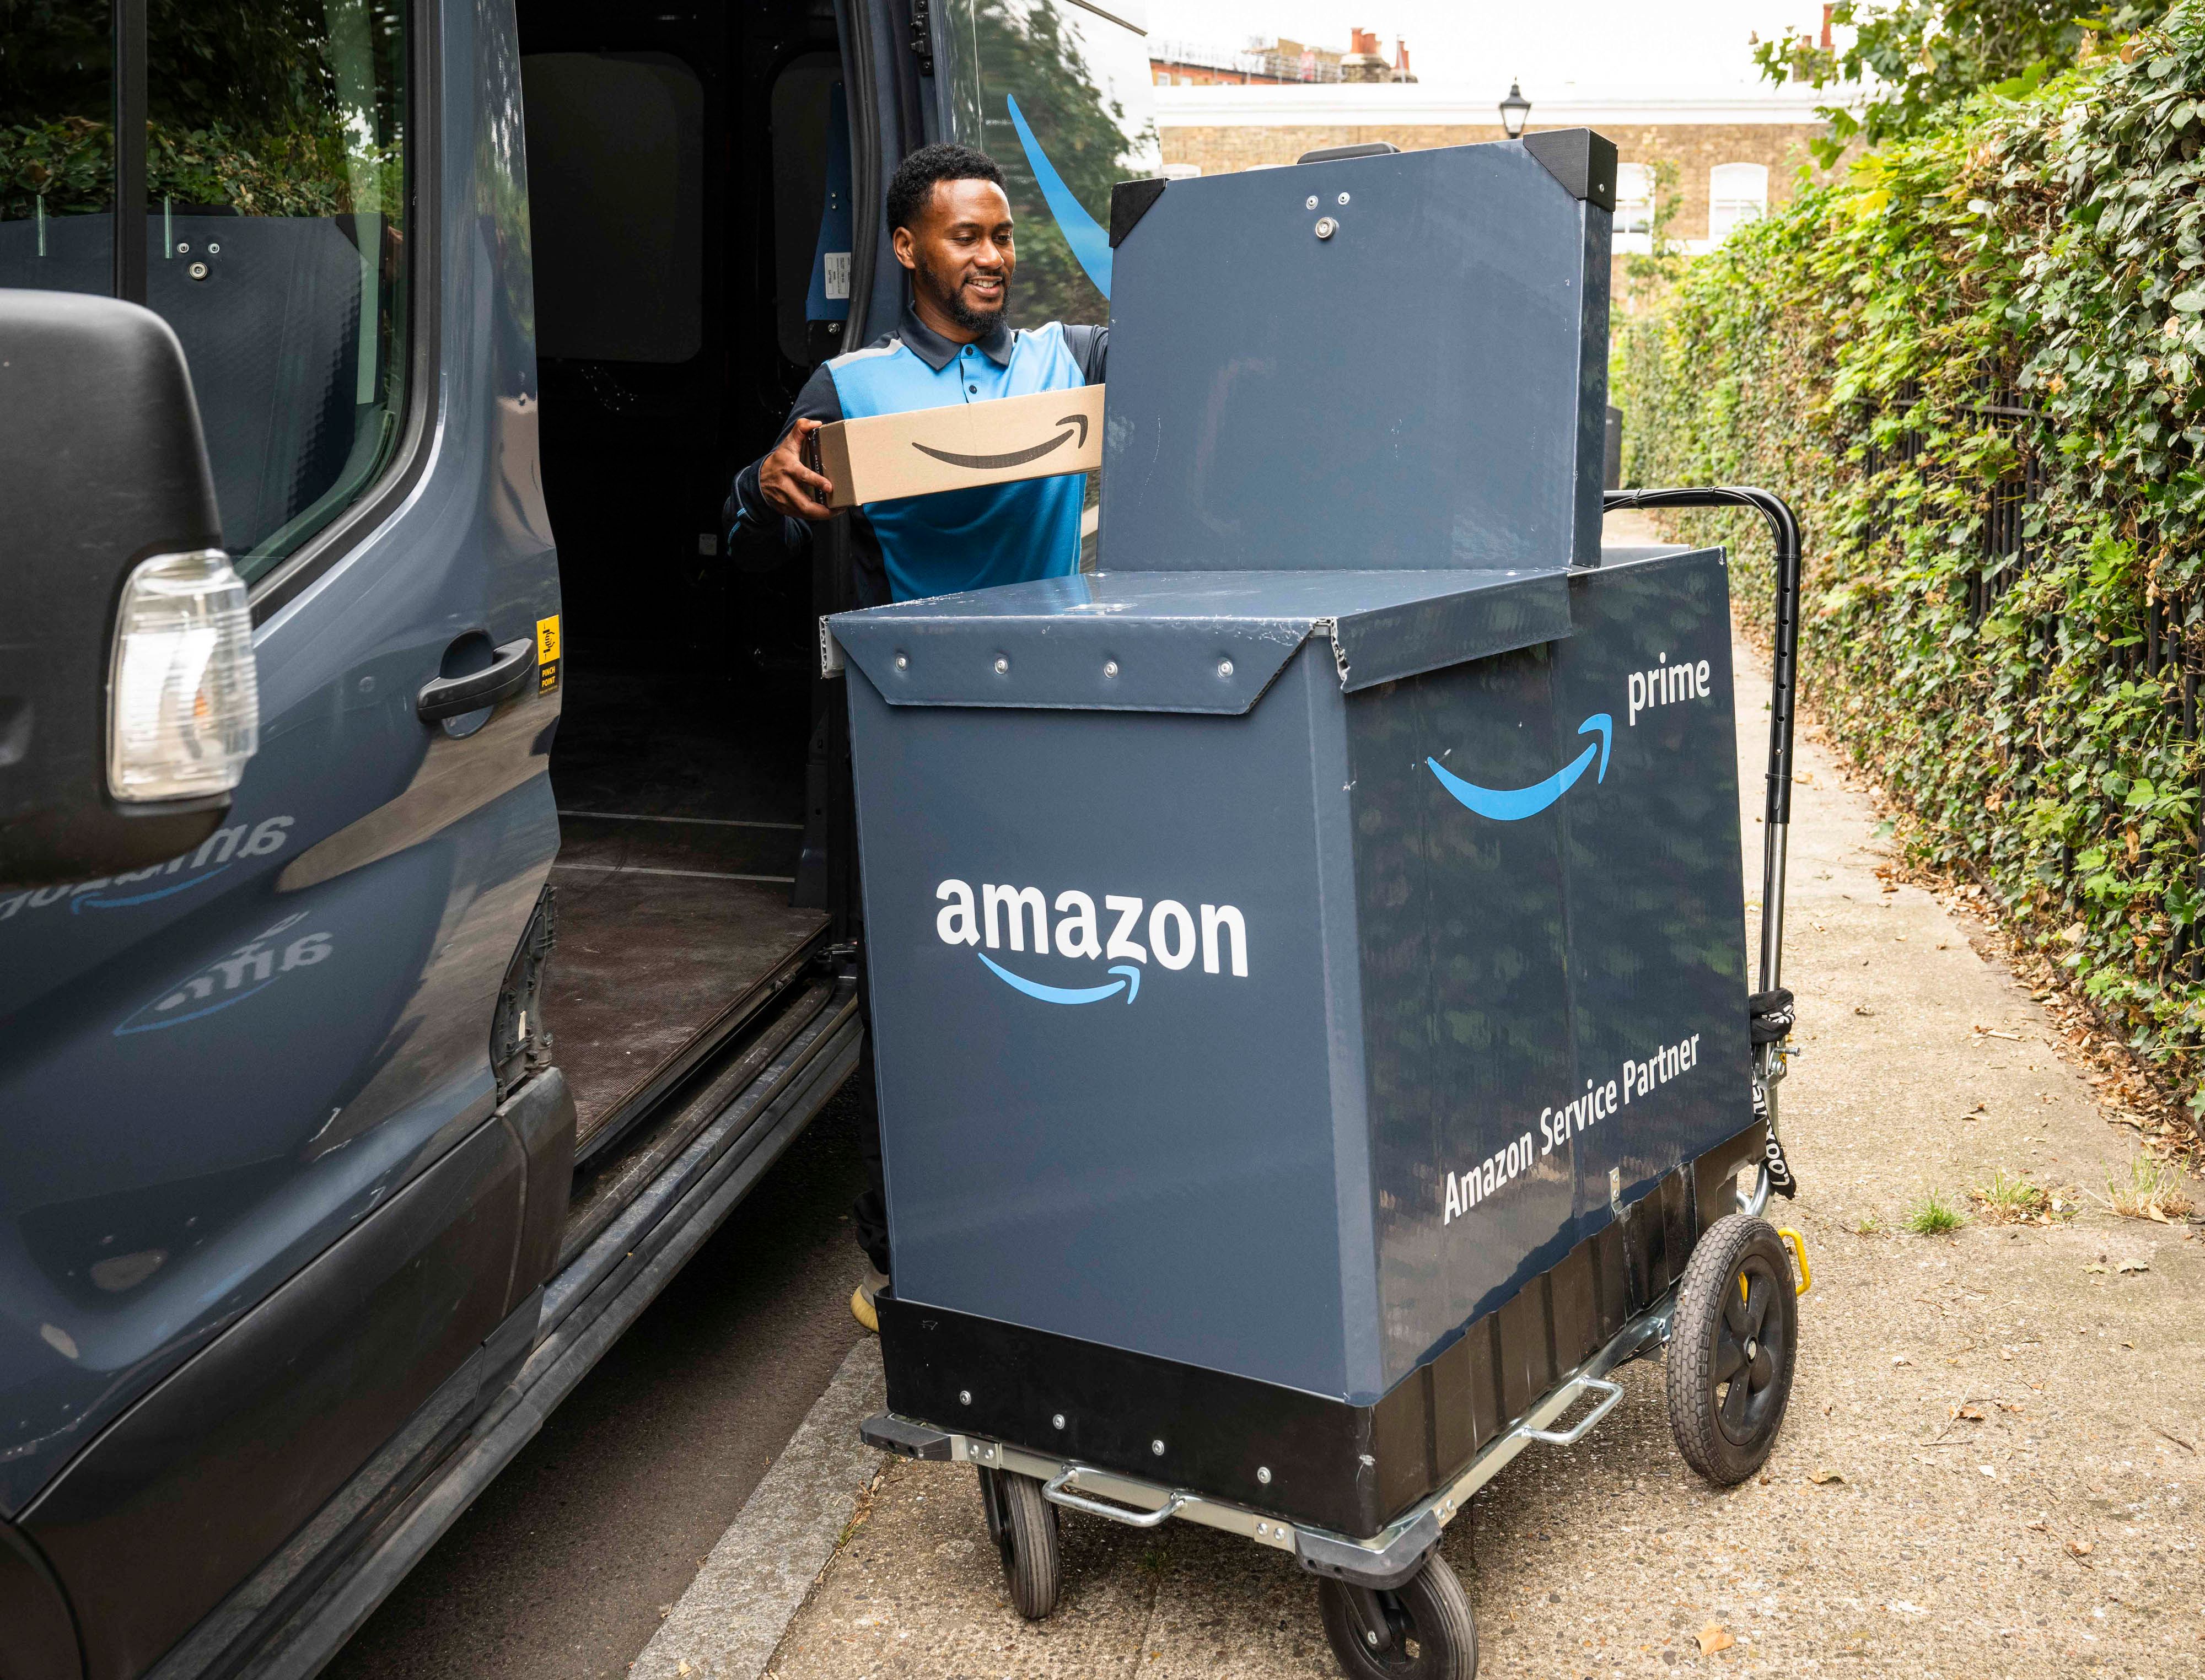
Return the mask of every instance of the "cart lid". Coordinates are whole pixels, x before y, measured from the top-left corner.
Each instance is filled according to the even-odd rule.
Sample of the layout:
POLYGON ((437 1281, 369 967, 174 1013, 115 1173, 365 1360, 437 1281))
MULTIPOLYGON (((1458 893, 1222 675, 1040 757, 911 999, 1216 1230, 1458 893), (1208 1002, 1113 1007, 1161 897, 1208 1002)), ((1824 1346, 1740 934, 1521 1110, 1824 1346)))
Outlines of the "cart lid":
POLYGON ((1563 638, 1572 633, 1567 567, 1428 571, 1111 573, 1048 579, 839 614, 825 621, 830 669, 839 648, 892 706, 969 706, 1244 714, 1310 637, 1325 635, 1346 692, 1563 638))

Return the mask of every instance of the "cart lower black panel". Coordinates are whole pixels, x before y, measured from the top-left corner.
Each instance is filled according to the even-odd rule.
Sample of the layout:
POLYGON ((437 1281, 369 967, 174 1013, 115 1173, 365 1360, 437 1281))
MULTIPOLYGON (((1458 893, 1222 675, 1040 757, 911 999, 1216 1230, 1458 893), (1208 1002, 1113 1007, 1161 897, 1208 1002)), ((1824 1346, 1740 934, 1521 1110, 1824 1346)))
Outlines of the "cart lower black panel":
POLYGON ((1732 1208, 1737 1172, 1759 1161, 1765 1131, 1757 1124, 1661 1180, 1661 1188, 1435 1353, 1370 1406, 883 1296, 879 1309, 891 1413, 1233 1502, 1259 1511, 1365 1539, 1456 1476, 1481 1449, 1519 1420, 1681 1275, 1698 1234, 1732 1208))

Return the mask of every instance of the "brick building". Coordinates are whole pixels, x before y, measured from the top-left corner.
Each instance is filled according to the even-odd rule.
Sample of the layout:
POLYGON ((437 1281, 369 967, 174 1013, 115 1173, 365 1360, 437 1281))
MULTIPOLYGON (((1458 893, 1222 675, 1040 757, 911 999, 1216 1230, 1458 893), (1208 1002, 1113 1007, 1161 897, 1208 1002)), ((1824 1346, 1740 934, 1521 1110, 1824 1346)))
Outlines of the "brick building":
MULTIPOLYGON (((1704 252, 1740 223, 1790 199, 1801 166, 1810 162, 1808 143, 1826 132, 1812 109, 1823 97, 1803 87, 1760 90, 1747 85, 1709 93, 1587 95, 1572 89, 1564 98, 1542 99, 1534 87, 1529 129, 1590 127, 1615 142, 1621 159, 1615 225, 1617 261, 1649 247, 1661 163, 1672 165, 1676 206, 1667 233, 1688 252, 1704 252)), ((1156 115, 1168 172, 1212 174, 1291 163, 1305 151, 1382 140, 1407 150, 1497 140, 1505 137, 1496 108, 1507 83, 1490 93, 1391 82, 1232 87, 1158 86, 1156 115)))
POLYGON ((1414 81, 1406 43, 1397 41, 1391 62, 1382 53, 1377 33, 1354 27, 1346 50, 1315 47, 1286 38, 1257 37, 1238 50, 1187 41, 1152 38, 1150 50, 1152 80, 1158 86, 1263 86, 1414 81))

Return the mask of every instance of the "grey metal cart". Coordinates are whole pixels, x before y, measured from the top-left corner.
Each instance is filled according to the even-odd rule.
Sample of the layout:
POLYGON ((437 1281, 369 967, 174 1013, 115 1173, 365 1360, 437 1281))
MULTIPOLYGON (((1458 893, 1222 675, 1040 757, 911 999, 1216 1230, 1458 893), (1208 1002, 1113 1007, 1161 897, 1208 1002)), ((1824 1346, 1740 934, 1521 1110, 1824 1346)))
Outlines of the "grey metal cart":
POLYGON ((1060 1510, 1140 1527, 1193 1520, 1286 1552, 1316 1577, 1327 1635, 1350 1674, 1471 1675, 1475 1625, 1437 1540, 1474 1492, 1527 1446, 1580 1440, 1621 1398, 1616 1367, 1666 1345, 1670 1420, 1687 1462, 1718 1482, 1750 1475, 1781 1426, 1799 1332, 1792 1256, 1762 1208, 1793 1186, 1774 1130, 1792 1003, 1780 984, 1800 544, 1789 510, 1759 490, 1625 491, 1608 506, 1754 506, 1777 537, 1777 610, 1758 974, 1747 977, 1727 556, 1715 549, 1599 549, 1607 228, 1614 150, 1578 134, 1120 190, 1102 573, 836 616, 824 628, 827 667, 847 673, 894 1282, 879 1304, 889 1409, 863 1432, 885 1451, 974 1463, 1017 1609, 1037 1618, 1055 1606, 1060 1510), (1358 234, 1458 283, 1452 316, 1342 383, 1321 335, 1361 283, 1343 258, 1358 234))

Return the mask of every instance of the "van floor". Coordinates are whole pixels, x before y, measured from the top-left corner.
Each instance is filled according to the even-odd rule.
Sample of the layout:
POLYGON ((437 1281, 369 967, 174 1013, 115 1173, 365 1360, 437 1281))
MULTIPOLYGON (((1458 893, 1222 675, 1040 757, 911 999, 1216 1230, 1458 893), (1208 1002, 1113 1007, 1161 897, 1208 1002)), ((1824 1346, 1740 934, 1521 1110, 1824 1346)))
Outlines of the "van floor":
POLYGON ((803 704, 745 696, 718 679, 572 666, 550 774, 561 816, 562 848, 554 869, 558 938, 549 977, 547 1011, 556 1056, 578 1104, 578 1148, 644 1108, 716 1039, 722 1024, 757 984, 827 925, 826 914, 788 903, 801 846, 805 727, 803 704))

